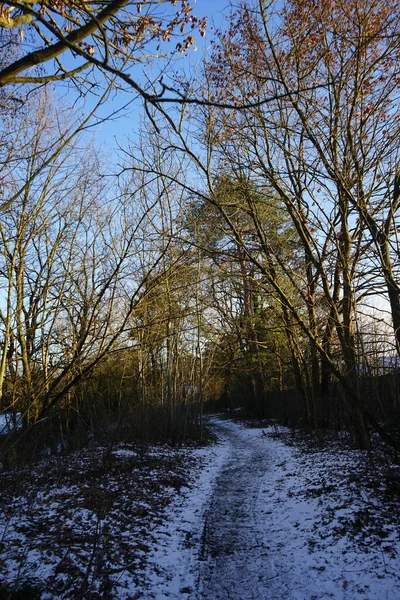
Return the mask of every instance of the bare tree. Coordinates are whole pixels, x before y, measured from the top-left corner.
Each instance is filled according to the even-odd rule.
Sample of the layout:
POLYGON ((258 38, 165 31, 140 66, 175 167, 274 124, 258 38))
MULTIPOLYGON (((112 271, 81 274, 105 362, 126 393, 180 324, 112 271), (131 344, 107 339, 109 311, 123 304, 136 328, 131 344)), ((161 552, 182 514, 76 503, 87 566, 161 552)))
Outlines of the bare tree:
POLYGON ((0 222, 1 248, 1 282, 7 302, 0 315, 2 332, 0 382, 3 395, 3 409, 9 401, 15 410, 22 412, 25 423, 34 423, 47 417, 54 406, 68 399, 79 383, 112 351, 129 336, 131 316, 146 294, 157 283, 156 268, 169 244, 158 243, 160 235, 156 215, 165 192, 163 188, 154 196, 145 192, 141 181, 130 180, 129 187, 118 188, 116 180, 103 178, 97 153, 66 144, 51 160, 43 161, 42 148, 47 152, 49 136, 56 125, 52 125, 49 112, 45 109, 30 135, 30 151, 4 179, 4 190, 13 197, 12 206, 4 210, 0 222), (110 185, 113 180, 115 188, 112 194, 110 185))
MULTIPOLYGON (((269 286, 285 314, 288 330, 308 341, 311 364, 311 388, 316 399, 327 370, 335 376, 343 390, 343 400, 360 446, 369 447, 368 424, 386 435, 358 393, 358 361, 354 338, 357 301, 378 289, 388 272, 380 258, 383 254, 366 213, 377 223, 386 210, 386 240, 392 245, 395 196, 383 181, 397 181, 392 169, 396 162, 398 127, 395 109, 397 83, 396 68, 399 46, 397 5, 356 1, 349 8, 334 2, 334 26, 332 31, 332 6, 317 1, 312 8, 299 0, 284 4, 280 13, 271 18, 265 3, 259 3, 257 9, 240 8, 233 14, 229 28, 215 44, 205 83, 207 95, 215 101, 214 106, 191 112, 188 120, 163 112, 169 135, 160 121, 158 142, 165 156, 172 150, 181 156, 191 174, 180 180, 187 193, 212 204, 220 214, 226 230, 265 284, 269 286), (259 188, 268 184, 284 205, 302 249, 302 260, 295 264, 276 250, 250 196, 245 207, 258 243, 256 251, 218 194, 218 176, 232 171, 250 176, 259 188), (380 282, 373 281, 377 260, 380 265, 380 282), (394 124, 388 137, 386 128, 388 121, 394 124), (340 357, 333 350, 337 342, 340 347, 340 357), (262 100, 267 96, 276 100, 266 103, 262 100), (241 111, 233 110, 235 106, 247 107, 241 111), (193 124, 201 125, 195 133, 193 124)), ((149 171, 169 176, 160 165, 148 166, 149 171)), ((294 337, 291 344, 299 345, 294 337)))

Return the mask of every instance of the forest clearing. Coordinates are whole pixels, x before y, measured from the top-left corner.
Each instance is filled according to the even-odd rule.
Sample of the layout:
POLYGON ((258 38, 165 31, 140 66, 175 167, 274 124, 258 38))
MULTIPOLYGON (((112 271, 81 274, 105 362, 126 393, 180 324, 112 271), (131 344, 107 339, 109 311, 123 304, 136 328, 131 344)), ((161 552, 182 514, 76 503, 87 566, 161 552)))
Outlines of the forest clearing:
POLYGON ((36 599, 83 599, 162 600, 186 598, 193 600, 295 600, 328 599, 392 600, 400 595, 399 467, 349 447, 342 438, 323 442, 295 439, 289 430, 278 426, 253 427, 219 417, 209 417, 209 424, 218 441, 200 448, 149 447, 141 457, 141 448, 132 444, 117 445, 109 453, 104 446, 71 455, 53 457, 20 474, 11 473, 1 479, 1 533, 0 578, 10 591, 0 597, 36 599))

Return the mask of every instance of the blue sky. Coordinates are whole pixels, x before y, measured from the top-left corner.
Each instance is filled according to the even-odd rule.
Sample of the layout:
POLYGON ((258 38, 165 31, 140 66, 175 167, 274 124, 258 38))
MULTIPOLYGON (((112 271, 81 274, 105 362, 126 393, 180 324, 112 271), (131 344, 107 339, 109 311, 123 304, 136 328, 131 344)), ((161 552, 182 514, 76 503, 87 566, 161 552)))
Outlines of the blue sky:
MULTIPOLYGON (((132 91, 128 89, 126 93, 120 91, 110 98, 109 102, 103 106, 100 112, 101 117, 105 118, 117 110, 121 112, 114 118, 105 120, 101 125, 95 128, 97 141, 112 154, 119 143, 124 145, 129 137, 133 137, 138 130, 142 116, 142 101, 133 101, 132 91), (130 106, 125 106, 130 102, 130 106)), ((209 45, 212 34, 213 24, 220 25, 223 21, 223 13, 228 4, 228 0, 197 0, 193 5, 193 12, 199 17, 208 16, 208 30, 204 39, 199 34, 195 33, 197 50, 195 53, 192 48, 181 64, 193 69, 197 67, 209 45)), ((170 43, 172 48, 177 41, 173 39, 170 43)), ((164 45, 168 50, 168 42, 164 45)), ((179 63, 173 68, 179 68, 179 63)), ((89 104, 93 101, 89 99, 89 104)))

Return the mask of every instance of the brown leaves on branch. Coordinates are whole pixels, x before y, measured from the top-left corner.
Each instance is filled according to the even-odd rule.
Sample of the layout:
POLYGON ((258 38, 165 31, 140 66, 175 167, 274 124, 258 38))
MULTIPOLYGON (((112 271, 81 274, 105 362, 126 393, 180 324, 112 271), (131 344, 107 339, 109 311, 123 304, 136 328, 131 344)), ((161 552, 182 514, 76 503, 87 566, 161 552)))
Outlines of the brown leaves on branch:
POLYGON ((306 69, 329 70, 332 75, 347 62, 361 55, 366 65, 371 58, 380 59, 388 49, 398 42, 399 6, 397 0, 390 0, 386 2, 379 0, 350 0, 344 3, 336 0, 305 2, 301 0, 293 0, 285 3, 282 16, 283 22, 282 32, 286 38, 292 65, 306 69))
POLYGON ((207 69, 212 94, 216 101, 241 105, 255 103, 291 90, 296 96, 301 89, 304 101, 317 103, 318 108, 329 100, 332 89, 338 79, 346 80, 346 93, 341 95, 342 104, 335 107, 338 116, 349 106, 355 104, 354 118, 363 121, 374 115, 377 104, 382 112, 382 98, 389 98, 399 85, 400 41, 400 6, 397 0, 351 0, 344 2, 337 0, 288 0, 283 3, 275 3, 276 11, 266 14, 260 1, 260 11, 250 10, 245 4, 232 13, 226 29, 217 31, 217 38, 213 45, 213 53, 207 69))
MULTIPOLYGON (((120 70, 125 70, 144 57, 158 56, 158 50, 149 49, 149 44, 169 42, 173 37, 183 37, 172 49, 165 48, 167 52, 186 51, 196 42, 193 34, 187 35, 187 31, 197 30, 203 37, 205 33, 206 19, 195 16, 188 0, 176 0, 149 2, 145 0, 138 2, 127 0, 110 0, 105 3, 96 0, 78 3, 73 0, 54 0, 44 3, 31 0, 11 1, 0 3, 0 28, 16 29, 22 26, 30 33, 29 46, 23 45, 24 35, 16 36, 16 40, 19 44, 21 57, 18 61, 10 62, 4 57, 5 69, 0 71, 0 85, 16 83, 35 83, 35 78, 31 72, 24 77, 24 71, 43 64, 50 64, 55 67, 54 79, 60 78, 60 73, 67 73, 68 69, 60 63, 62 56, 71 52, 76 64, 78 60, 92 62, 105 71, 110 70, 114 74, 120 70)), ((51 74, 41 78, 40 82, 51 80, 51 74)))

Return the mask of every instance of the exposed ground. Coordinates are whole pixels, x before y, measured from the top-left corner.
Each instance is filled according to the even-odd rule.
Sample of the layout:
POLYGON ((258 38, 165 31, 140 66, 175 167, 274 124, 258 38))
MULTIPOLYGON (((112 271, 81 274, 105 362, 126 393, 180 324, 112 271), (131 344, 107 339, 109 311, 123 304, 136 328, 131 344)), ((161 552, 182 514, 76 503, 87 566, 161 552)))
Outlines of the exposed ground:
POLYGON ((393 600, 400 597, 400 540, 399 523, 400 477, 395 467, 337 442, 314 446, 292 439, 286 429, 251 428, 215 417, 211 423, 220 443, 200 449, 152 448, 141 458, 140 449, 132 445, 117 446, 110 452, 98 447, 74 455, 54 457, 24 471, 1 474, 0 582, 15 594, 10 598, 72 599, 87 598, 158 600, 323 600, 328 599, 393 600))

